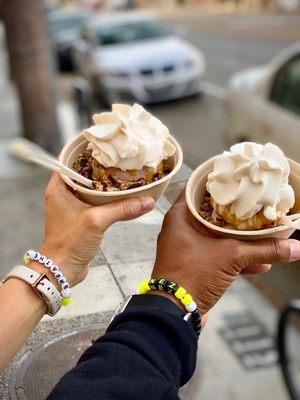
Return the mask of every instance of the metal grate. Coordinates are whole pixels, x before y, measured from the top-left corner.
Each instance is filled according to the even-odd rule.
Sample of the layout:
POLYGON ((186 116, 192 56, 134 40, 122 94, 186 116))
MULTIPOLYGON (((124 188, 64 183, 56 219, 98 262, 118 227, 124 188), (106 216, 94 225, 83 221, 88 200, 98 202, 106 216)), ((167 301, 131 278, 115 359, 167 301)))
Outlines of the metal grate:
POLYGON ((15 372, 12 377, 9 392, 11 400, 44 400, 48 395, 56 384, 64 374, 75 366, 82 353, 98 338, 106 332, 103 326, 98 327, 94 325, 81 330, 77 329, 57 336, 43 343, 33 350, 28 357, 23 358, 20 366, 15 372))

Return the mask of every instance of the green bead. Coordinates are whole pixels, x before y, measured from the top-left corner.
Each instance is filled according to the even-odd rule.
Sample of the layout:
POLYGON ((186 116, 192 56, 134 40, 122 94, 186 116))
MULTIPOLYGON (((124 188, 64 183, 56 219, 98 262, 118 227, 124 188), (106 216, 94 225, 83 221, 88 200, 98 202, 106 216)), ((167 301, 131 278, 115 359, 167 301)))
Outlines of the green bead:
POLYGON ((151 288, 149 286, 149 280, 146 280, 142 282, 139 286, 138 290, 140 294, 146 294, 147 292, 151 290, 151 288))
POLYGON ((185 289, 183 287, 179 287, 175 293, 176 299, 177 297, 180 301, 182 297, 185 296, 186 292, 187 293, 185 289))
POLYGON ((25 264, 26 265, 30 263, 32 261, 30 259, 24 256, 23 259, 23 260, 25 264))
POLYGON ((190 305, 193 301, 193 299, 191 295, 189 294, 185 294, 181 299, 181 303, 185 306, 186 306, 190 305))
POLYGON ((67 297, 69 298, 62 298, 61 303, 62 306, 68 306, 72 300, 72 297, 67 297))

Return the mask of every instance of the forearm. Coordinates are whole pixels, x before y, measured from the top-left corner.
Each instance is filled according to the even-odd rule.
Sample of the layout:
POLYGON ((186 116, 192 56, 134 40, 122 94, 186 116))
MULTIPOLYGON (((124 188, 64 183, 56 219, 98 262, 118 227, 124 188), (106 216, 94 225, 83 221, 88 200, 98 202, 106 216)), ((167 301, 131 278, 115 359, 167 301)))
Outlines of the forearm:
POLYGON ((91 400, 99 398, 106 400, 118 398, 131 400, 136 398, 164 400, 178 399, 178 388, 187 382, 194 370, 195 364, 197 343, 195 334, 185 321, 170 314, 144 307, 143 309, 126 311, 111 325, 107 333, 85 352, 77 366, 61 380, 50 396, 48 400, 81 399, 91 400))
POLYGON ((0 286, 0 372, 4 369, 10 360, 18 351, 30 335, 37 324, 46 312, 46 303, 36 295, 28 284, 18 279, 12 278, 0 286))

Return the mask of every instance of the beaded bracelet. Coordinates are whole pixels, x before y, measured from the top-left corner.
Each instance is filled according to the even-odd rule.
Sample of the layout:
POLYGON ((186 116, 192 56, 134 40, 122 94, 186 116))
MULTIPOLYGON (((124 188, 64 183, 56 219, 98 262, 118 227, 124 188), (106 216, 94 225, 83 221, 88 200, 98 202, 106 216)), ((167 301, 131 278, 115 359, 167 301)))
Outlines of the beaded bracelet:
POLYGON ((71 294, 71 290, 69 284, 67 280, 59 269, 57 265, 55 265, 51 259, 49 259, 45 256, 34 250, 28 250, 23 257, 24 262, 26 265, 33 261, 37 261, 47 267, 53 274, 57 281, 61 287, 61 291, 60 293, 62 297, 62 301, 61 302, 62 306, 66 306, 70 303, 72 299, 71 294))
POLYGON ((195 332, 199 338, 201 327, 201 318, 198 310, 197 305, 193 298, 184 288, 179 286, 176 282, 171 281, 164 278, 156 279, 157 278, 152 278, 142 282, 139 286, 138 290, 140 294, 145 294, 152 290, 158 290, 167 292, 175 296, 184 306, 186 311, 192 315, 192 320, 195 332))

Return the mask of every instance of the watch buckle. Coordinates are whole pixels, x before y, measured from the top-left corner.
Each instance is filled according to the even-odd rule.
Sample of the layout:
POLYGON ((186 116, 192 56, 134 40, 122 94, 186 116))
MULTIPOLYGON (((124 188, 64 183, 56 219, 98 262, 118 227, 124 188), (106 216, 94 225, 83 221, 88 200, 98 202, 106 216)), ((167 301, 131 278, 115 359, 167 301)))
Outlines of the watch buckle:
POLYGON ((46 279, 47 277, 48 276, 44 273, 42 273, 31 286, 36 295, 40 298, 43 299, 43 297, 39 290, 38 291, 37 287, 45 277, 46 279))

